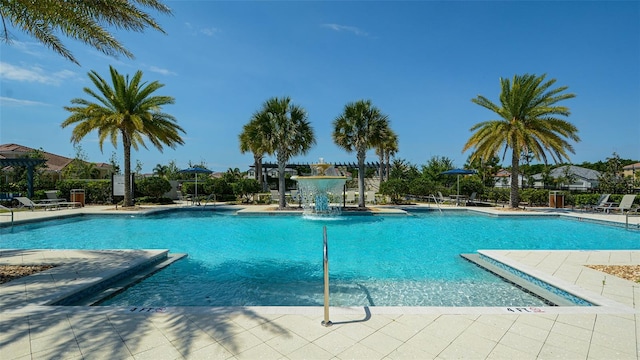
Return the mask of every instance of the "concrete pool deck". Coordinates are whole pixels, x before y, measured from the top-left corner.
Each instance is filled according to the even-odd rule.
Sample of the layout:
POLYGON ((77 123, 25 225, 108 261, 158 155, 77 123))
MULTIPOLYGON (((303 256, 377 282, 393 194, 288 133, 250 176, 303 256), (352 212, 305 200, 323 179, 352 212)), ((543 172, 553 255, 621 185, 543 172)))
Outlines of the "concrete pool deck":
MULTIPOLYGON (((105 250, 2 250, 0 254, 0 264, 33 264, 56 263, 58 267, 0 285, 0 354, 2 359, 268 359, 525 359, 545 358, 578 359, 638 359, 640 355, 640 285, 588 268, 583 265, 640 265, 640 251, 487 251, 486 254, 596 302, 602 306, 518 308, 481 307, 468 308, 446 307, 375 307, 331 308, 332 327, 322 327, 323 311, 322 307, 176 307, 158 308, 55 306, 47 305, 53 300, 157 256, 162 250, 109 251, 105 250)), ((105 214, 113 207, 86 207, 81 209, 17 212, 14 219, 19 222, 85 214, 105 214)), ((535 214, 563 215, 588 220, 624 223, 627 217, 621 215, 580 213, 555 209, 538 209, 535 214)), ((497 214, 530 215, 532 212, 509 212, 492 208, 479 208, 473 210, 497 214)), ((640 218, 634 216, 632 226, 639 227, 640 218)), ((0 221, 6 223, 6 216, 0 216, 0 221)))

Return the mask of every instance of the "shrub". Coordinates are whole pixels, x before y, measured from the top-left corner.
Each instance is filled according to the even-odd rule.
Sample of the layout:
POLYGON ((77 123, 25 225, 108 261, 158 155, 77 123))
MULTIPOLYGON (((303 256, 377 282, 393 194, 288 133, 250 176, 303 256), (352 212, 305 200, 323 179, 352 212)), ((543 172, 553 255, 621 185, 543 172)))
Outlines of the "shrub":
POLYGON ((250 196, 261 191, 261 185, 257 180, 253 179, 242 178, 232 185, 233 191, 235 195, 242 199, 243 202, 249 202, 250 196))
POLYGON ((382 183, 380 189, 380 193, 391 197, 391 201, 396 204, 399 203, 400 199, 409 192, 409 185, 406 180, 398 179, 391 179, 382 183))
POLYGON ((408 192, 413 195, 422 196, 427 196, 435 193, 436 186, 434 182, 424 177, 419 177, 410 181, 408 185, 408 192))
POLYGON ((71 190, 76 189, 85 189, 85 203, 90 204, 103 204, 112 202, 111 196, 112 192, 110 180, 81 180, 71 179, 58 182, 58 189, 60 192, 60 196, 66 199, 70 199, 71 190))
POLYGON ((164 194, 171 190, 171 185, 169 181, 164 178, 160 177, 150 177, 148 178, 144 178, 136 181, 136 187, 135 187, 137 196, 144 196, 152 198, 156 200, 160 199, 162 196, 164 194))

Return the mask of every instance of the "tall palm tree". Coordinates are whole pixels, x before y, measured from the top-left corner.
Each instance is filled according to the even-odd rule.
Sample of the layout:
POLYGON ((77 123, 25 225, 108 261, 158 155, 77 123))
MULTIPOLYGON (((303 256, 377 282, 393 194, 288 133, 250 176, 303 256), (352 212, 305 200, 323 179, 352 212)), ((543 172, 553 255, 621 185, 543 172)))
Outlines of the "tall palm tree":
POLYGON ((171 14, 171 10, 158 0, 76 0, 72 2, 55 0, 1 0, 0 5, 0 18, 2 22, 2 31, 0 35, 5 42, 11 42, 11 35, 8 29, 7 24, 33 37, 49 48, 53 50, 74 63, 79 64, 77 60, 55 34, 61 33, 70 38, 81 41, 110 56, 123 55, 129 58, 133 58, 132 54, 106 29, 105 24, 112 28, 142 32, 147 26, 164 33, 164 31, 147 12, 143 11, 140 7, 145 7, 164 14, 171 14))
POLYGON ((380 186, 382 185, 382 182, 389 180, 390 164, 390 157, 394 155, 398 150, 398 138, 396 133, 389 128, 384 131, 383 137, 380 142, 376 148, 376 153, 379 157, 380 186))
POLYGON ((243 126, 243 130, 239 136, 240 146, 241 153, 252 152, 254 159, 255 175, 255 179, 259 181, 263 189, 265 189, 265 185, 262 176, 262 161, 265 154, 272 152, 267 141, 266 134, 268 134, 269 118, 266 112, 260 111, 254 114, 249 122, 243 126))
POLYGON ((564 93, 568 86, 552 87, 556 83, 556 79, 545 81, 546 73, 541 76, 526 74, 516 75, 511 79, 501 78, 500 106, 495 104, 483 96, 479 95, 471 101, 494 112, 501 118, 478 123, 469 130, 475 131, 465 145, 462 152, 474 147, 470 160, 481 159, 487 162, 504 147, 503 157, 511 148, 511 173, 510 206, 517 209, 519 202, 518 192, 519 162, 522 153, 530 153, 535 159, 547 161, 547 151, 556 163, 569 158, 567 152, 575 153, 573 147, 567 140, 579 141, 578 130, 574 125, 560 117, 570 116, 568 107, 556 105, 560 101, 576 97, 571 93, 564 93))
POLYGON ((266 140, 264 149, 271 155, 275 154, 277 159, 279 176, 279 208, 282 209, 286 207, 285 194, 285 171, 287 163, 293 156, 306 154, 311 147, 316 143, 314 131, 307 118, 307 114, 303 108, 292 103, 289 97, 278 98, 274 97, 265 102, 261 111, 268 121, 264 128, 267 132, 265 135, 266 140))
POLYGON ((361 100, 345 105, 344 112, 334 120, 333 125, 334 128, 332 136, 335 144, 349 152, 356 152, 358 163, 359 207, 365 207, 365 184, 364 186, 366 152, 370 149, 376 147, 384 137, 385 132, 389 127, 388 117, 380 112, 378 108, 372 105, 371 100, 361 100))
POLYGON ((161 111, 161 106, 174 103, 174 98, 167 96, 152 96, 153 93, 165 85, 156 81, 149 83, 141 82, 142 72, 138 70, 131 79, 120 74, 111 66, 110 71, 112 86, 95 71, 91 71, 88 75, 98 91, 85 87, 83 91, 93 97, 98 102, 93 102, 79 98, 72 99, 71 103, 77 105, 63 108, 73 114, 61 124, 63 128, 76 123, 71 138, 72 142, 76 144, 92 131, 97 130, 101 151, 105 139, 109 138, 112 144, 117 147, 118 138, 121 137, 124 150, 124 184, 125 188, 124 206, 133 206, 133 197, 131 191, 131 146, 137 151, 139 145, 147 148, 144 140, 145 136, 158 150, 163 151, 163 144, 173 148, 184 143, 179 133, 185 131, 178 125, 174 117, 161 111))
POLYGON ((399 151, 398 138, 397 134, 392 132, 391 136, 388 136, 385 142, 384 153, 385 151, 386 170, 385 175, 386 173, 386 180, 389 180, 389 178, 391 163, 390 159, 399 151))

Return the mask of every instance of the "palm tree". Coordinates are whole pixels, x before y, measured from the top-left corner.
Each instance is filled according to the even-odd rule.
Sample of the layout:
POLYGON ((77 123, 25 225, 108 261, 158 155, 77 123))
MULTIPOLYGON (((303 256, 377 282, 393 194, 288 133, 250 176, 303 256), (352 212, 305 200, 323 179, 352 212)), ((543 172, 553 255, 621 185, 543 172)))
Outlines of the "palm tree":
POLYGON ((169 170, 168 166, 160 164, 157 164, 153 169, 153 174, 154 174, 159 177, 163 177, 166 178, 169 170))
POLYGON ((165 85, 156 81, 149 83, 141 83, 142 71, 137 71, 132 79, 119 74, 114 68, 110 67, 112 87, 94 70, 87 74, 99 92, 86 87, 83 90, 98 101, 94 102, 79 98, 72 99, 71 103, 77 105, 64 108, 73 114, 60 125, 64 128, 72 124, 77 124, 72 132, 71 141, 76 144, 92 131, 97 130, 101 151, 105 139, 109 138, 112 144, 117 147, 118 136, 121 136, 124 150, 124 183, 125 189, 124 206, 133 206, 133 197, 131 191, 131 146, 137 151, 139 145, 147 148, 144 140, 145 136, 158 150, 163 151, 163 144, 173 148, 184 143, 179 132, 186 133, 176 122, 174 117, 161 111, 161 106, 174 103, 174 98, 167 96, 152 96, 153 93, 165 85))
POLYGON ((104 25, 120 29, 142 32, 147 26, 164 33, 164 31, 150 15, 136 6, 146 7, 164 14, 171 14, 171 10, 158 0, 136 0, 114 1, 76 0, 71 3, 66 1, 50 0, 15 0, 13 1, 0 1, 0 17, 2 21, 2 31, 0 35, 5 42, 11 43, 11 36, 7 27, 7 23, 33 37, 49 48, 53 50, 74 63, 79 64, 77 60, 55 34, 61 33, 70 38, 81 41, 110 56, 123 55, 129 58, 133 58, 132 54, 110 33, 105 29, 104 25))
POLYGON ((560 101, 576 97, 571 93, 562 93, 569 88, 564 86, 553 89, 556 79, 545 81, 546 73, 541 76, 526 74, 516 75, 510 80, 501 78, 500 107, 481 95, 471 101, 498 114, 500 120, 490 120, 476 124, 469 130, 474 132, 463 148, 463 152, 473 147, 474 151, 470 157, 472 161, 478 158, 487 161, 497 154, 504 147, 503 158, 510 147, 512 160, 511 173, 510 206, 515 209, 519 206, 518 185, 520 156, 524 153, 530 153, 535 159, 547 161, 547 151, 556 163, 569 158, 567 152, 575 153, 573 147, 566 139, 579 141, 576 126, 561 118, 570 115, 568 107, 555 105, 560 101))
POLYGON ((268 128, 269 124, 269 118, 266 112, 261 111, 255 113, 249 122, 243 126, 243 131, 239 136, 241 153, 245 153, 249 151, 253 153, 254 160, 255 174, 254 178, 260 182, 261 188, 265 189, 265 185, 262 178, 262 164, 263 156, 267 153, 273 153, 268 147, 269 145, 266 136, 269 132, 268 128))
POLYGON ((286 207, 285 194, 285 172, 286 166, 291 157, 307 153, 310 148, 315 144, 315 138, 314 131, 309 122, 305 110, 299 106, 292 104, 289 97, 278 98, 274 97, 265 102, 261 111, 265 117, 267 122, 264 128, 267 132, 265 135, 265 145, 264 149, 271 155, 275 154, 277 159, 279 176, 279 208, 282 209, 286 207))
POLYGON ((383 181, 389 181, 390 163, 390 157, 394 155, 398 150, 398 138, 396 133, 389 128, 384 131, 383 137, 380 142, 376 148, 376 153, 379 157, 379 163, 380 185, 381 186, 383 181))
POLYGON ((393 133, 388 137, 385 142, 384 153, 385 151, 386 170, 385 175, 386 173, 386 180, 389 180, 390 169, 391 165, 390 159, 399 151, 398 139, 397 134, 393 133))
POLYGON ((365 207, 364 187, 366 151, 370 149, 376 147, 384 137, 385 132, 389 127, 388 117, 380 112, 378 108, 372 105, 371 100, 359 100, 359 101, 345 105, 344 112, 334 120, 333 124, 334 130, 332 136, 335 144, 344 149, 350 153, 355 151, 357 156, 358 164, 359 207, 365 207))

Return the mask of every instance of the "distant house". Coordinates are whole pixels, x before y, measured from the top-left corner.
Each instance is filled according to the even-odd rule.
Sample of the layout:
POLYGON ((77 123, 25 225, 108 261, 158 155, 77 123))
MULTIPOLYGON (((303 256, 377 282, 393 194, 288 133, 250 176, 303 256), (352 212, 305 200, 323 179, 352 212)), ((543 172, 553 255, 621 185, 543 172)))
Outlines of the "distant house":
MULTIPOLYGON (((495 183, 494 188, 511 188, 511 172, 505 169, 500 169, 494 177, 495 183)), ((518 185, 521 189, 524 181, 526 185, 526 182, 522 174, 518 174, 518 185)))
POLYGON ((630 176, 635 179, 635 178, 640 177, 640 163, 635 163, 623 167, 623 176, 625 177, 630 176))
MULTIPOLYGON (((42 150, 43 155, 46 160, 44 171, 44 173, 56 179, 62 179, 65 170, 74 160, 74 159, 43 151, 42 150)), ((0 158, 10 159, 17 158, 22 158, 26 156, 30 153, 37 150, 29 147, 17 144, 0 144, 0 158)), ((95 167, 99 174, 98 178, 106 178, 112 173, 112 167, 110 164, 102 163, 94 163, 95 167)))
MULTIPOLYGON (((553 179, 557 180, 560 179, 560 183, 557 183, 557 187, 563 189, 583 191, 587 191, 598 187, 601 173, 598 171, 577 166, 571 165, 566 165, 555 168, 549 172, 549 176, 553 179), (567 179, 571 180, 569 183, 563 182, 562 179, 567 179)), ((535 189, 536 188, 541 188, 548 187, 556 184, 543 184, 543 175, 540 173, 533 175, 535 189)))

